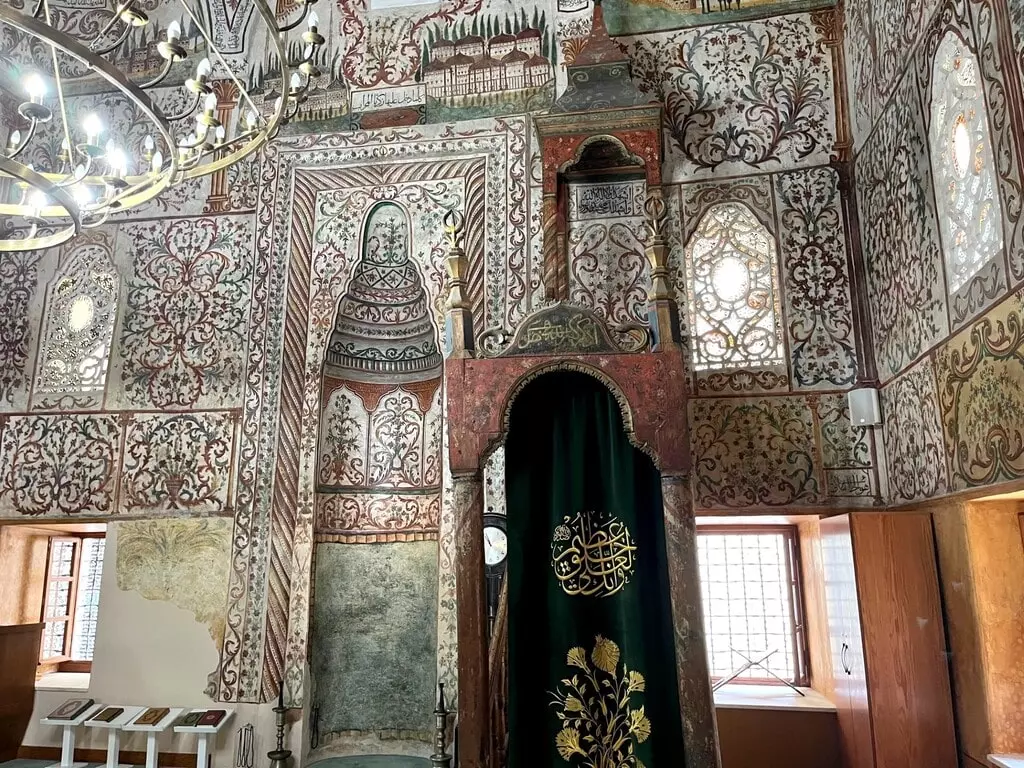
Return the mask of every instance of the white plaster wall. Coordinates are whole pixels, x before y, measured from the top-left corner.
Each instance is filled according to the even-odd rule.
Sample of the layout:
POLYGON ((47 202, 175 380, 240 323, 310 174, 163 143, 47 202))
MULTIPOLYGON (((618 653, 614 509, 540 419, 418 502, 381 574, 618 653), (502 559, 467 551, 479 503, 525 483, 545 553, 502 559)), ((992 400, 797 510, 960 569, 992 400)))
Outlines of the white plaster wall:
MULTIPOLYGON (((233 765, 237 730, 246 723, 254 724, 254 765, 266 764, 266 752, 274 748, 273 704, 217 704, 203 693, 209 673, 217 667, 218 651, 207 625, 196 621, 192 613, 167 601, 147 600, 136 592, 118 589, 116 569, 117 524, 108 525, 105 565, 102 580, 95 654, 88 696, 100 703, 112 705, 230 708, 236 713, 218 737, 212 760, 213 768, 229 768, 233 765)), ((33 715, 23 742, 27 746, 60 747, 61 728, 40 725, 39 720, 67 699, 82 696, 82 691, 38 690, 33 715)), ((160 751, 195 753, 196 737, 167 732, 159 736, 160 751)), ((82 727, 77 730, 77 748, 106 749, 106 730, 82 727)), ((122 734, 121 750, 145 751, 144 734, 122 734)), ((302 721, 290 725, 289 749, 301 756, 302 721)))

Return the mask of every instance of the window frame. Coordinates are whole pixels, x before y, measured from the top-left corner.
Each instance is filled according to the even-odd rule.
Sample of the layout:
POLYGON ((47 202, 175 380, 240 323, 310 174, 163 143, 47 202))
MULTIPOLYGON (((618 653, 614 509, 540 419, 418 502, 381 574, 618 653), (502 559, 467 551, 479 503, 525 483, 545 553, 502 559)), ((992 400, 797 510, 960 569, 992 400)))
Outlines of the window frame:
MULTIPOLYGON (((698 519, 696 527, 696 536, 708 535, 781 534, 785 541, 785 566, 788 577, 787 595, 793 624, 790 639, 792 646, 794 677, 790 682, 797 687, 809 687, 811 677, 804 589, 803 588, 798 526, 791 524, 746 524, 738 525, 720 524, 701 524, 698 519)), ((772 678, 748 677, 742 675, 733 679, 731 684, 785 686, 784 682, 772 678)), ((712 683, 722 680, 724 676, 711 674, 712 683)), ((706 653, 710 654, 710 644, 706 639, 706 653)), ((704 584, 701 580, 703 613, 704 584)), ((699 553, 699 540, 695 545, 695 550, 699 553)), ((698 565, 698 580, 701 572, 698 565)))
POLYGON ((43 658, 43 646, 40 646, 37 670, 37 676, 54 672, 89 673, 92 668, 92 661, 73 660, 72 653, 78 594, 82 573, 82 555, 86 539, 105 539, 107 534, 98 532, 85 532, 69 534, 55 534, 48 536, 46 573, 44 578, 41 611, 41 621, 44 625, 44 636, 45 641, 45 624, 53 622, 64 622, 65 630, 62 655, 43 658), (74 549, 71 576, 53 576, 52 569, 54 542, 73 542, 74 549), (49 617, 47 613, 51 583, 69 583, 68 604, 68 612, 60 617, 49 617))

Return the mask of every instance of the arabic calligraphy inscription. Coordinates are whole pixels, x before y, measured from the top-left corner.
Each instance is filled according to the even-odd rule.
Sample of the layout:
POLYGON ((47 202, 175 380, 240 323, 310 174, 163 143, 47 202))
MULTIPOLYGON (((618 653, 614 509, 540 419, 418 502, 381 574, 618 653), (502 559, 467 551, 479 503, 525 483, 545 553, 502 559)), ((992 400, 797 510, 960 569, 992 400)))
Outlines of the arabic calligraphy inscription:
POLYGON ((634 572, 637 548, 625 523, 610 514, 587 511, 563 517, 563 522, 554 529, 552 540, 552 566, 559 585, 569 596, 606 597, 616 593, 625 587, 634 572))

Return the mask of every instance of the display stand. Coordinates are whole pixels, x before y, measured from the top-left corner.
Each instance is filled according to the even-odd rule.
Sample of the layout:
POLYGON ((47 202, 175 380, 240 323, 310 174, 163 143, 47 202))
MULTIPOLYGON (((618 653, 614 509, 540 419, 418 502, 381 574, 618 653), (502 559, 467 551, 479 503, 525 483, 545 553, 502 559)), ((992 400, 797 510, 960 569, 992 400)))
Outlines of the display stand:
MULTIPOLYGON (((120 740, 121 730, 126 724, 140 715, 147 708, 124 706, 121 714, 109 722, 88 720, 83 724, 87 727, 108 729, 106 768, 129 768, 129 764, 119 764, 120 740)), ((106 705, 110 707, 120 705, 106 705)))
POLYGON ((158 734, 162 732, 184 712, 185 708, 172 708, 166 716, 156 723, 147 725, 136 724, 134 720, 143 715, 146 709, 122 728, 127 732, 145 732, 147 737, 146 757, 145 768, 157 768, 158 762, 158 753, 157 740, 158 734))
MULTIPOLYGON (((174 733, 191 733, 197 735, 196 768, 207 768, 207 762, 209 751, 209 741, 211 736, 215 736, 233 717, 234 711, 226 708, 225 715, 216 726, 174 726, 174 733)), ((189 710, 193 712, 203 712, 213 709, 224 709, 220 705, 206 708, 189 710)))
POLYGON ((44 725, 63 727, 61 755, 60 763, 55 763, 45 768, 85 768, 87 762, 74 762, 74 753, 76 736, 75 729, 105 707, 101 704, 97 704, 90 707, 73 720, 43 718, 40 722, 44 725))

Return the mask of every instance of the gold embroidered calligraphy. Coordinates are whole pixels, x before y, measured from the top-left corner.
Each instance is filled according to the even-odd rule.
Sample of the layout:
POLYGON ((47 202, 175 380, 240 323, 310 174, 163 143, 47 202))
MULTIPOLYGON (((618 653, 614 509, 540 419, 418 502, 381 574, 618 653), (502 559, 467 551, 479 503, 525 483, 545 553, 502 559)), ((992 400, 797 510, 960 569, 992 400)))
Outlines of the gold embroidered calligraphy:
POLYGON ((589 511, 563 517, 563 522, 554 529, 552 544, 552 566, 558 583, 568 595, 608 597, 621 590, 628 582, 634 571, 637 549, 625 524, 614 516, 589 511))

